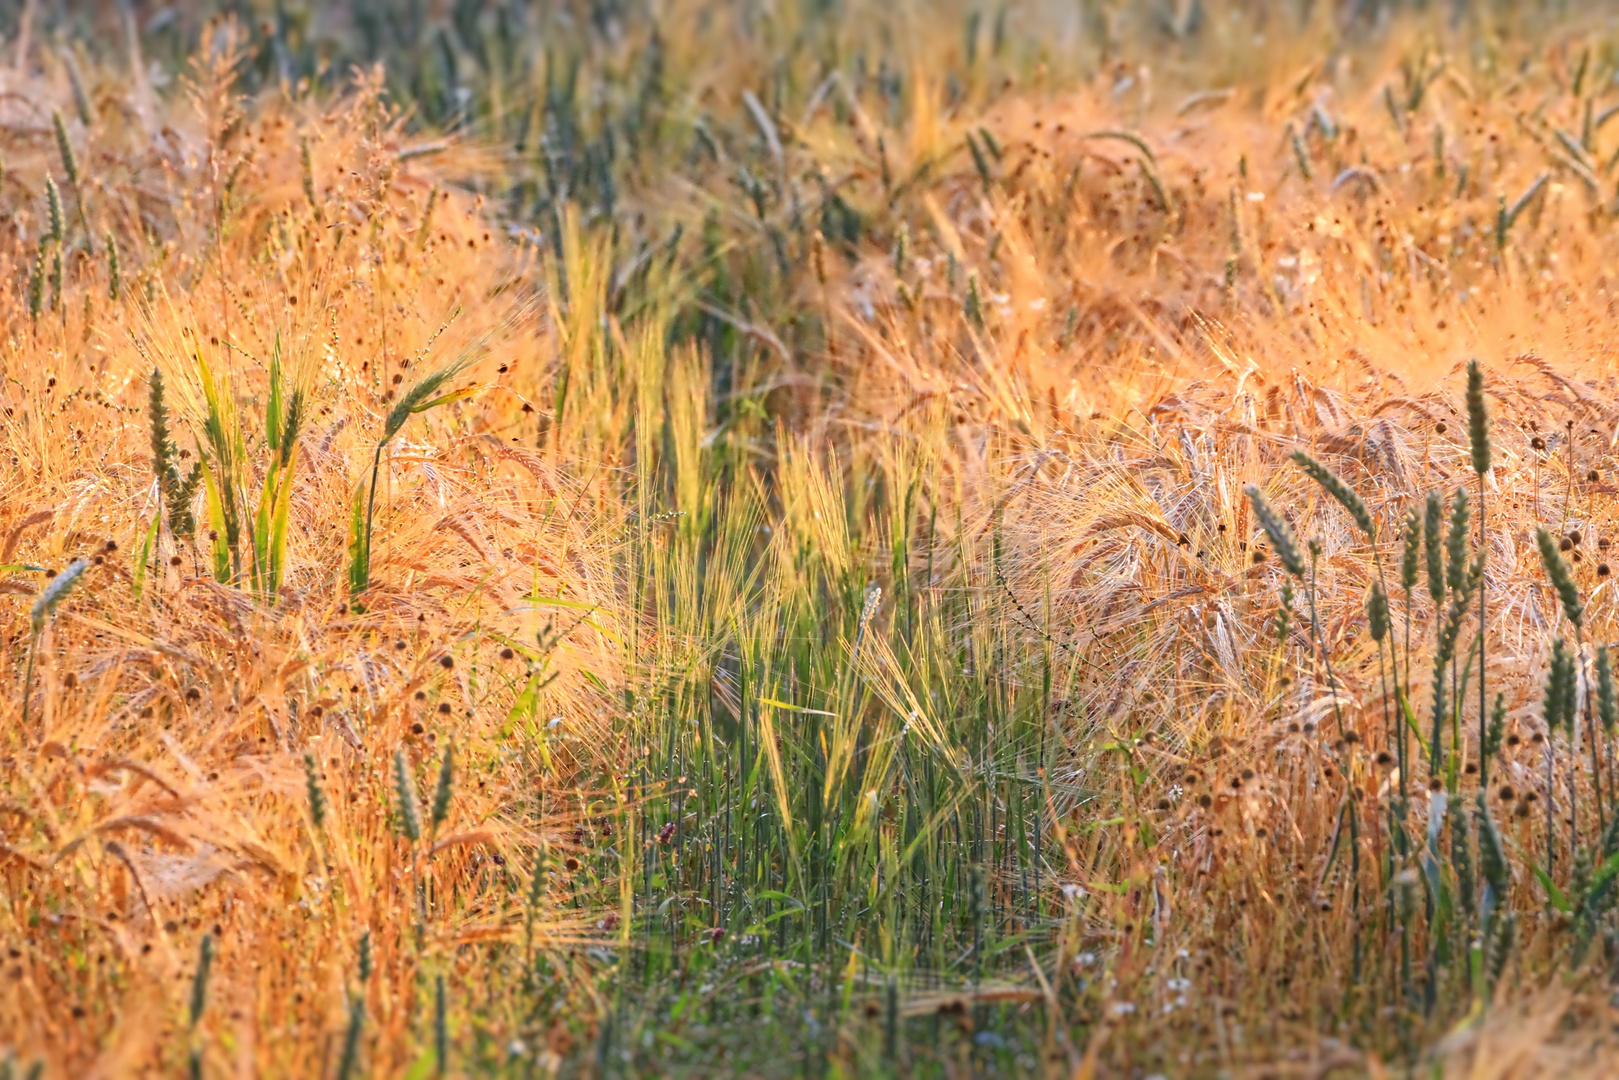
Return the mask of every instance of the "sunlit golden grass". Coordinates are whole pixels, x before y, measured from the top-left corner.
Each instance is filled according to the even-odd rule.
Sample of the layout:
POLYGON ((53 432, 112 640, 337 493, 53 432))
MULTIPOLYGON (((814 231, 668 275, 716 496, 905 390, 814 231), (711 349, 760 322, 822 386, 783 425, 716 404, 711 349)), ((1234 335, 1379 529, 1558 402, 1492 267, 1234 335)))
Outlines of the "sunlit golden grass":
MULTIPOLYGON (((210 23, 180 85, 44 57, 12 72, 5 140, 6 273, 0 607, 9 643, 0 729, 0 1047, 57 1075, 780 1072, 903 1075, 1315 1075, 1600 1076, 1611 1049, 1611 927, 1556 908, 1605 863, 1600 830, 1616 816, 1610 748, 1546 735, 1541 693, 1562 619, 1535 537, 1552 530, 1584 601, 1580 702, 1592 701, 1595 647, 1610 641, 1619 419, 1608 329, 1615 149, 1612 60, 1601 33, 1411 18, 1342 38, 1323 20, 1259 43, 1233 8, 1172 48, 1115 11, 1135 61, 1041 64, 1036 11, 1002 60, 982 58, 1001 29, 899 14, 906 92, 817 66, 782 44, 851 34, 791 5, 759 26, 725 12, 666 38, 675 107, 636 132, 691 148, 651 167, 628 148, 614 207, 547 189, 563 167, 506 135, 522 86, 487 75, 478 132, 428 133, 364 70, 338 94, 238 91, 257 39, 230 21, 210 23), (1465 887, 1434 807, 1475 805, 1479 702, 1464 698, 1453 773, 1397 764, 1398 707, 1365 615, 1373 580, 1398 578, 1400 519, 1430 491, 1483 493, 1488 694, 1507 710, 1486 802, 1505 842, 1516 931, 1507 955, 1465 955, 1476 921, 1429 929, 1465 887), (249 526, 277 449, 265 430, 274 364, 302 405, 279 587, 222 534, 226 485, 249 526), (149 378, 162 372, 180 470, 207 459, 193 536, 176 535, 152 461, 149 378), (1285 571, 1252 512, 1251 484, 1321 551, 1285 638, 1275 632, 1285 571), (1379 523, 1377 558, 1349 515, 1287 458, 1302 449, 1347 480, 1379 523), (1475 481, 1463 393, 1469 359, 1482 361, 1495 459, 1475 481), (448 365, 444 403, 388 423, 402 395, 448 365), (89 563, 60 603, 39 600, 72 559, 89 563), (1416 849, 1399 853, 1394 823, 1405 792, 1416 849), (765 92, 775 48, 798 89, 765 92), (363 521, 369 573, 351 571, 363 521)), ((1395 661, 1424 738, 1436 618, 1423 579, 1411 607, 1393 584, 1395 661)), ((586 100, 631 99, 639 23, 582 76, 586 100)), ((551 59, 531 113, 553 139, 561 112, 551 59)))

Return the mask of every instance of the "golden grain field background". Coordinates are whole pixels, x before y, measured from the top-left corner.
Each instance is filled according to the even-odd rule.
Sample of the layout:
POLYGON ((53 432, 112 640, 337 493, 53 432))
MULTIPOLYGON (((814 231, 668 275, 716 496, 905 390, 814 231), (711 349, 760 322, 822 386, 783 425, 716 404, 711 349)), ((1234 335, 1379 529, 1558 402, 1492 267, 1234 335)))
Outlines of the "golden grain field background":
POLYGON ((0 6, 0 633, 0 1076, 230 1076, 1608 1077, 1619 1054, 1619 700, 1608 662, 1619 506, 1619 401, 1610 291, 1619 242, 1619 25, 1608 5, 1362 3, 635 0, 0 6))

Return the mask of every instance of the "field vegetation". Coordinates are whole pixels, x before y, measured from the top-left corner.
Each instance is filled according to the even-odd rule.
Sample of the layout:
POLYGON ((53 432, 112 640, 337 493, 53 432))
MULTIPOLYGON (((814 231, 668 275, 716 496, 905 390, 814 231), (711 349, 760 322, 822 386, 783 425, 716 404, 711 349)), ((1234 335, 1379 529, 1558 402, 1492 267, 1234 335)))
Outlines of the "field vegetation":
POLYGON ((0 634, 0 1076, 525 1076, 1606 1077, 1619 1050, 1619 702, 1609 657, 1619 516, 1619 362, 1609 322, 1619 237, 1619 44, 1610 10, 1538 4, 777 0, 154 5, 40 4, 0 8, 0 634))

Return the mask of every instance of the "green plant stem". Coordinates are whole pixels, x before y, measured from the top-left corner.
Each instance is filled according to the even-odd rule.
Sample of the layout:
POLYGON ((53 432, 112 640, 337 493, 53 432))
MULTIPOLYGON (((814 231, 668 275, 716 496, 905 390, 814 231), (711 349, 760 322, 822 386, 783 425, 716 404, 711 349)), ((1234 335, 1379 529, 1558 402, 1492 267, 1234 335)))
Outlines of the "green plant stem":
POLYGON ((22 713, 22 724, 25 729, 29 719, 29 712, 31 701, 31 691, 39 634, 32 634, 30 640, 28 662, 26 671, 22 713))
POLYGON ((380 457, 387 442, 379 442, 375 451, 367 505, 364 546, 365 554, 365 584, 369 587, 374 507, 380 468, 380 457))
POLYGON ((1479 787, 1481 791, 1488 791, 1488 754, 1485 749, 1487 744, 1489 716, 1486 692, 1487 631, 1486 612, 1486 599, 1487 583, 1484 569, 1487 552, 1485 527, 1486 505, 1485 500, 1484 473, 1478 473, 1478 556, 1480 569, 1478 587, 1478 617, 1480 638, 1478 691, 1479 699, 1479 787))

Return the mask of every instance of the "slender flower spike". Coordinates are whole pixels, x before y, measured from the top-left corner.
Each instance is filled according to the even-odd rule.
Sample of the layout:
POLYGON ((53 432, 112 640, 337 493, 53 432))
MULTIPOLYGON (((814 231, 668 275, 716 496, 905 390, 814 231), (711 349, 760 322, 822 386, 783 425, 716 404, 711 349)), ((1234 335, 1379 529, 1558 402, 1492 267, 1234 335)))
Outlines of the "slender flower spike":
POLYGON ((1482 368, 1478 360, 1474 359, 1468 365, 1467 405, 1472 462, 1475 472, 1481 476, 1491 468, 1491 449, 1484 397, 1482 368))
POLYGON ((1304 564, 1295 535, 1287 523, 1270 505, 1256 486, 1250 485, 1246 490, 1256 517, 1287 572, 1302 579, 1304 572, 1304 564))
POLYGON ((1562 558, 1556 540, 1549 531, 1542 527, 1537 530, 1537 542, 1547 574, 1558 593, 1567 619, 1577 627, 1582 626, 1583 608, 1569 568, 1562 558))
POLYGON ((1363 532, 1370 538, 1376 537, 1373 519, 1363 501, 1355 491, 1340 478, 1303 451, 1292 454, 1292 459, 1302 470, 1319 484, 1349 512, 1363 532))

